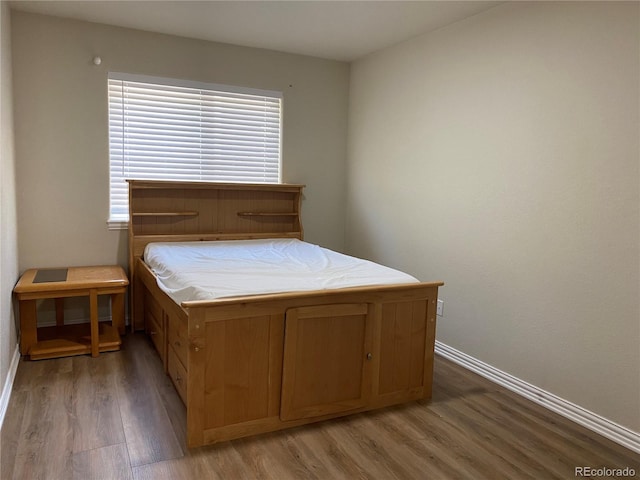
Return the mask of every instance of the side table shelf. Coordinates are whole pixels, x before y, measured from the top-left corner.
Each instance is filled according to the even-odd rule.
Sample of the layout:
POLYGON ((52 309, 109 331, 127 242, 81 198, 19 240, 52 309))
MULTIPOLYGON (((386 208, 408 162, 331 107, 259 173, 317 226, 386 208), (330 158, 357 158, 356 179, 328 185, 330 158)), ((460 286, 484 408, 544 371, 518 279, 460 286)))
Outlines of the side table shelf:
POLYGON ((32 269, 25 272, 13 290, 19 302, 20 318, 20 352, 33 360, 85 354, 91 354, 94 358, 101 352, 118 350, 121 344, 120 335, 124 333, 124 310, 126 290, 129 282, 123 269, 118 266, 97 266, 93 267, 72 267, 61 269, 32 269), (64 325, 64 298, 89 296, 90 318, 89 329, 86 324, 64 325), (55 299, 56 313, 56 326, 37 328, 36 300, 55 299), (98 322, 98 295, 109 295, 111 299, 112 322, 98 322))
MULTIPOLYGON (((28 350, 29 359, 34 360, 88 354, 92 354, 91 330, 87 328, 87 324, 70 325, 45 327, 38 328, 37 333, 38 341, 30 346, 28 350)), ((99 322, 98 353, 120 350, 121 341, 120 336, 116 328, 106 322, 99 322)))

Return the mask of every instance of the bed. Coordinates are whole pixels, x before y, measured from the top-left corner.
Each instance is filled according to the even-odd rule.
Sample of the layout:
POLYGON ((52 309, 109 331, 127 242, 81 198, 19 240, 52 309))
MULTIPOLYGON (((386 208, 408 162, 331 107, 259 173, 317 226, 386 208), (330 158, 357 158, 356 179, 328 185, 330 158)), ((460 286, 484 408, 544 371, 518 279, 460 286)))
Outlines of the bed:
POLYGON ((421 282, 406 274, 368 262, 357 263, 355 281, 350 258, 304 242, 300 213, 303 185, 237 184, 130 180, 129 185, 130 208, 129 251, 133 327, 148 333, 187 411, 187 443, 190 448, 431 397, 437 293, 443 282, 421 282), (244 273, 244 257, 259 259, 258 269, 267 275, 265 281, 254 269, 244 273), (215 267, 201 261, 215 257, 215 267))

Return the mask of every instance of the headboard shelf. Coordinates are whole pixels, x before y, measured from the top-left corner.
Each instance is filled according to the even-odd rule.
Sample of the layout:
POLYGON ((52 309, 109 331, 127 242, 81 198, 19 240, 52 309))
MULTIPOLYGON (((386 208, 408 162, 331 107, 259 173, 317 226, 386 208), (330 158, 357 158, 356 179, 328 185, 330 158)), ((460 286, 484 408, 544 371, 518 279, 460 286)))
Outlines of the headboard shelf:
POLYGON ((171 216, 175 217, 180 216, 184 217, 189 216, 196 216, 200 213, 196 211, 190 211, 188 212, 138 212, 132 213, 133 217, 155 217, 164 216, 168 217, 171 216))
POLYGON ((237 216, 244 217, 254 217, 252 216, 261 217, 259 216, 267 217, 271 216, 272 217, 281 217, 292 216, 296 216, 299 214, 296 212, 238 212, 237 216))

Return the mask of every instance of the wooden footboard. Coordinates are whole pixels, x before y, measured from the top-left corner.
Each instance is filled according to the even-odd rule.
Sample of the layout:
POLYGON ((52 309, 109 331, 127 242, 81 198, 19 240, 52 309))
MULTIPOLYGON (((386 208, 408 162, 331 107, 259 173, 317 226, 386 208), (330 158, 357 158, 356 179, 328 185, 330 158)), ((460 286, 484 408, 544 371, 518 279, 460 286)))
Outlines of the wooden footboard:
POLYGON ((431 398, 437 292, 441 282, 256 296, 205 302, 188 302, 179 307, 158 288, 151 273, 143 262, 139 260, 137 274, 143 286, 143 309, 146 327, 163 360, 166 369, 186 405, 188 446, 193 447, 290 427, 419 399, 431 398))

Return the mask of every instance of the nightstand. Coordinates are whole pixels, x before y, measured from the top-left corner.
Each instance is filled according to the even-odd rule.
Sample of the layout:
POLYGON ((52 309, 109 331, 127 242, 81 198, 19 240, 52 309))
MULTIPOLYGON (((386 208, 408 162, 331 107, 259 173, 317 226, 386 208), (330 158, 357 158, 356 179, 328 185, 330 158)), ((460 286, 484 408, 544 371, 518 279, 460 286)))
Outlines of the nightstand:
POLYGON ((124 270, 119 266, 92 266, 49 269, 32 269, 25 271, 13 290, 19 302, 21 335, 20 348, 22 355, 28 355, 32 360, 86 354, 91 354, 94 358, 101 352, 119 350, 121 342, 120 335, 125 333, 124 316, 126 290, 129 282, 124 270), (88 296, 90 309, 90 334, 88 335, 86 324, 64 325, 64 298, 88 296), (37 328, 36 301, 40 299, 55 299, 56 315, 56 327, 37 328), (111 299, 111 308, 112 318, 111 325, 107 322, 98 322, 98 295, 109 295, 111 299))

